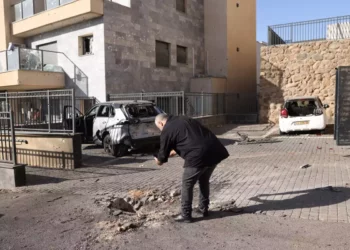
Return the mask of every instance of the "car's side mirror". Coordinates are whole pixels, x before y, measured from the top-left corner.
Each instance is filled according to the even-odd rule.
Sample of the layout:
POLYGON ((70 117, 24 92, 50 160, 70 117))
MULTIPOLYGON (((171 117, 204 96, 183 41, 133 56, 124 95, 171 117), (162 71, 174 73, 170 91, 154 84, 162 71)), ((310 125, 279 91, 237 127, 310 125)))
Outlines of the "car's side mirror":
POLYGON ((329 108, 329 105, 328 104, 324 104, 324 108, 327 109, 329 108))

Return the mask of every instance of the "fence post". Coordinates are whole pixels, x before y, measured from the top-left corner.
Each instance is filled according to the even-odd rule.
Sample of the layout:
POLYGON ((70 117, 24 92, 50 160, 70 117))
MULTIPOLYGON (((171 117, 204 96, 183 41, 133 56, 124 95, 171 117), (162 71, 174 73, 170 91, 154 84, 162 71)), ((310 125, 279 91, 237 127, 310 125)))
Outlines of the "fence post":
POLYGON ((202 115, 200 116, 204 116, 204 94, 202 91, 201 96, 201 111, 202 115))
POLYGON ((177 98, 175 99, 176 101, 175 103, 176 107, 175 111, 176 109, 176 114, 178 117, 179 113, 179 109, 178 104, 179 106, 179 99, 178 101, 179 97, 178 96, 174 98, 177 98))
POLYGON ((216 108, 216 115, 219 115, 220 114, 219 107, 219 93, 215 94, 217 95, 216 99, 217 97, 216 108))
POLYGON ((9 116, 10 120, 11 137, 12 145, 11 151, 12 156, 12 160, 15 167, 17 164, 16 144, 15 135, 13 119, 13 112, 14 111, 10 110, 10 118, 9 116))
POLYGON ((182 113, 184 117, 186 115, 185 106, 185 92, 183 91, 181 91, 182 97, 182 113))
POLYGON ((8 70, 8 52, 7 50, 5 54, 6 56, 6 71, 5 72, 9 71, 8 70))
POLYGON ((291 24, 291 43, 293 43, 293 24, 291 24))
POLYGON ((74 136, 75 132, 75 126, 76 128, 75 119, 75 91, 73 87, 72 92, 72 131, 74 136))
POLYGON ((47 99, 48 105, 47 103, 48 107, 48 132, 51 133, 51 117, 50 102, 50 92, 51 91, 47 90, 47 99))
POLYGON ((143 92, 141 92, 141 100, 143 100, 143 92))
POLYGON ((44 52, 43 51, 39 51, 41 52, 41 70, 44 71, 44 54, 43 56, 44 52))
POLYGON ((5 107, 5 112, 8 112, 9 110, 9 105, 10 107, 8 100, 8 93, 6 90, 5 95, 5 103, 6 109, 5 107))

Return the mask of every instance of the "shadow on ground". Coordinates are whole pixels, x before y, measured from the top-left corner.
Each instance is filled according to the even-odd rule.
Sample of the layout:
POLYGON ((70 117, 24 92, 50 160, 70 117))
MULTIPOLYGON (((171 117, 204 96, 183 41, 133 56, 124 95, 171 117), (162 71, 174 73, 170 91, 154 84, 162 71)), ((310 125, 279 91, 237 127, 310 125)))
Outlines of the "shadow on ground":
POLYGON ((30 174, 26 174, 26 184, 27 186, 40 185, 54 183, 59 183, 67 180, 68 179, 45 176, 30 174))
POLYGON ((108 166, 109 168, 112 167, 117 167, 121 165, 135 164, 139 164, 143 163, 149 159, 143 159, 131 157, 123 157, 117 158, 106 155, 99 156, 83 154, 81 167, 79 168, 93 167, 102 168, 108 166))
POLYGON ((260 202, 260 204, 244 207, 244 212, 270 211, 287 210, 320 207, 338 204, 349 200, 350 196, 350 189, 345 187, 327 187, 325 188, 321 188, 305 190, 289 192, 281 193, 267 194, 263 194, 250 198, 251 202, 252 201, 260 202), (288 196, 292 195, 293 197, 281 200, 271 200, 277 195, 281 196, 284 195, 288 196))
POLYGON ((210 211, 210 215, 207 217, 197 217, 193 218, 194 223, 195 222, 206 221, 212 220, 219 219, 223 218, 236 216, 241 214, 243 213, 237 213, 226 211, 210 211))

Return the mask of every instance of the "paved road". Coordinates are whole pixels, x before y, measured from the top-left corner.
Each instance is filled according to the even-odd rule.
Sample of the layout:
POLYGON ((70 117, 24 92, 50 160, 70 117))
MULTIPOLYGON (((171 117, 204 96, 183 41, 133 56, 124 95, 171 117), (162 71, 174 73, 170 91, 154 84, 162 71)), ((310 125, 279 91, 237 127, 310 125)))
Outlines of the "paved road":
MULTIPOLYGON (((232 156, 220 165, 214 173, 212 180, 212 202, 218 202, 236 200, 238 206, 245 207, 248 211, 265 213, 269 215, 337 222, 349 222, 350 208, 350 180, 349 176, 350 148, 336 146, 333 140, 322 137, 292 137, 273 139, 264 143, 257 142, 247 143, 243 145, 234 145, 234 140, 228 139, 222 139, 232 156), (306 169, 301 169, 300 167, 307 164, 311 166, 306 169), (321 189, 329 186, 335 189, 321 189)), ((179 158, 174 158, 165 166, 160 168, 155 166, 150 155, 135 155, 119 159, 109 158, 102 153, 102 149, 91 148, 84 151, 85 167, 74 171, 35 169, 28 169, 28 177, 29 183, 34 185, 17 190, 36 191, 65 191, 73 194, 94 195, 101 192, 118 193, 124 193, 133 189, 153 189, 170 190, 180 186, 183 161, 179 158)))
MULTIPOLYGON (((343 234, 349 230, 350 200, 350 180, 349 176, 350 148, 344 147, 337 147, 331 138, 316 136, 302 136, 298 137, 275 138, 271 141, 255 142, 238 145, 229 137, 222 140, 232 155, 216 169, 212 179, 212 199, 213 203, 235 200, 237 205, 245 208, 246 212, 257 214, 244 215, 200 222, 190 226, 193 230, 188 231, 180 226, 167 225, 138 234, 142 243, 142 235, 148 234, 151 249, 164 249, 160 245, 169 246, 162 239, 174 234, 173 244, 177 244, 183 236, 192 250, 191 238, 210 233, 214 242, 221 237, 229 238, 223 247, 219 244, 216 248, 231 249, 235 246, 257 250, 262 243, 262 249, 281 249, 282 245, 290 249, 311 249, 316 248, 345 249, 346 238, 343 234), (160 238, 154 238, 160 231, 164 233, 160 238), (307 164, 311 166, 303 170, 299 167, 307 164), (254 225, 259 225, 260 232, 255 229, 254 225), (334 241, 329 235, 335 235, 334 241), (254 240, 248 241, 252 235, 254 240), (322 235, 326 235, 317 241, 322 235)), ((134 155, 119 159, 115 159, 104 155, 101 149, 90 147, 84 150, 84 167, 75 171, 50 170, 28 168, 29 187, 15 189, 12 193, 0 192, 0 244, 7 247, 1 249, 20 249, 27 245, 27 249, 39 249, 47 241, 52 242, 52 249, 84 249, 84 242, 88 242, 87 236, 100 220, 104 219, 105 211, 96 207, 93 201, 97 194, 105 194, 124 195, 127 191, 135 189, 154 189, 169 190, 179 187, 183 161, 179 158, 174 158, 166 165, 160 168, 155 166, 150 155, 134 155), (45 235, 45 241, 41 242, 37 240, 38 235, 45 235), (53 197, 63 197, 55 202, 47 202, 53 197), (96 218, 92 221, 88 218, 92 215, 96 218), (62 246, 75 246, 70 248, 62 246)), ((205 246, 201 243, 193 241, 194 245, 205 246)), ((122 249, 134 249, 130 246, 126 246, 122 249)), ((205 249, 214 249, 214 245, 207 245, 212 247, 205 249)), ((124 241, 132 242, 129 238, 124 241)))

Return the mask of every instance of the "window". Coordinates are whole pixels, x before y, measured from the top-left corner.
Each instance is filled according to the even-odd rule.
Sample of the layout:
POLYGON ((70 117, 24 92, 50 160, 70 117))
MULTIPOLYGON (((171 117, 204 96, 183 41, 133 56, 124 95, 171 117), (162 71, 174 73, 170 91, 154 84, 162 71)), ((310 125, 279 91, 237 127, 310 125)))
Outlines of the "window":
POLYGON ((98 112, 97 117, 109 117, 110 113, 109 114, 110 108, 109 106, 101 106, 101 107, 98 112))
POLYGON ((155 107, 156 106, 150 105, 127 105, 125 108, 129 117, 134 118, 139 118, 154 117, 161 113, 162 112, 155 107))
POLYGON ((86 115, 87 116, 95 116, 99 107, 100 106, 96 106, 92 108, 86 115))
POLYGON ((59 0, 46 0, 46 10, 48 10, 58 7, 60 4, 59 0))
POLYGON ((186 13, 186 0, 176 0, 176 7, 177 11, 181 12, 186 13))
POLYGON ((93 54, 93 36, 91 35, 87 35, 89 36, 85 36, 79 37, 79 55, 89 55, 93 54))
POLYGON ((177 63, 187 64, 187 48, 182 46, 177 46, 177 63))
POLYGON ((156 67, 165 67, 169 68, 170 66, 170 44, 165 42, 157 41, 156 42, 156 67))

